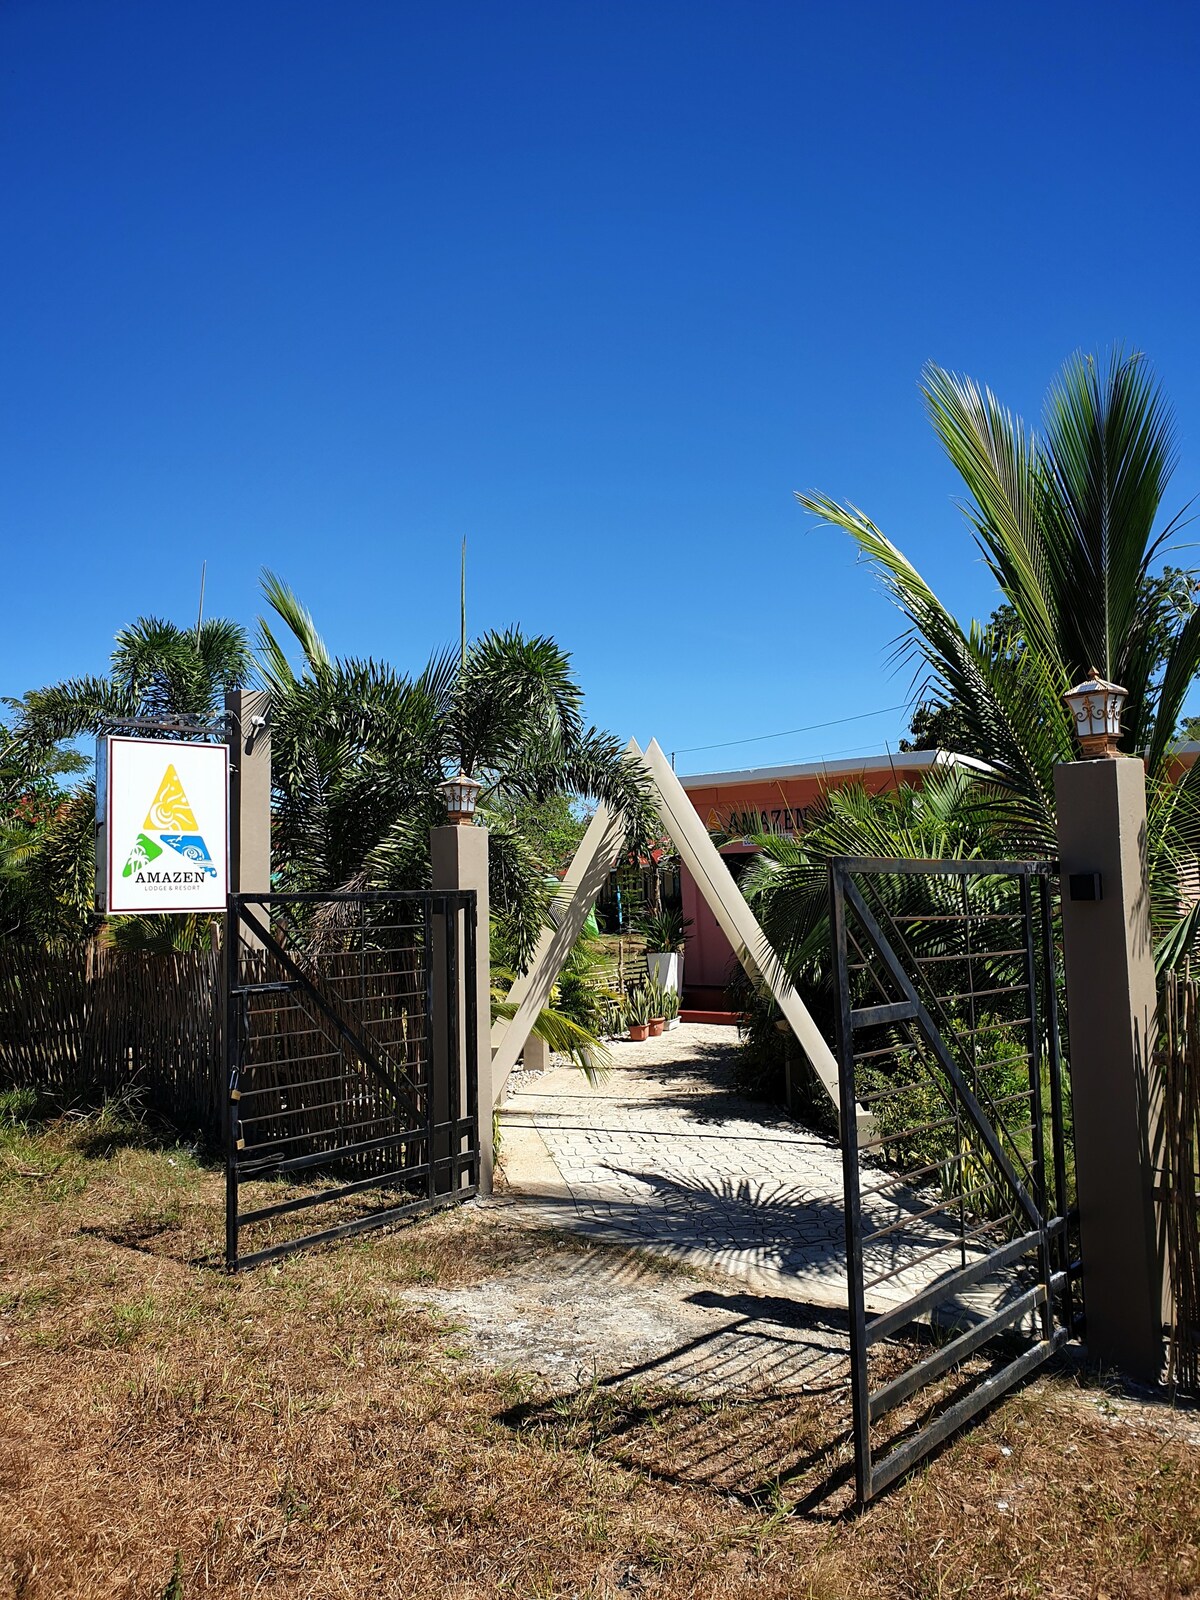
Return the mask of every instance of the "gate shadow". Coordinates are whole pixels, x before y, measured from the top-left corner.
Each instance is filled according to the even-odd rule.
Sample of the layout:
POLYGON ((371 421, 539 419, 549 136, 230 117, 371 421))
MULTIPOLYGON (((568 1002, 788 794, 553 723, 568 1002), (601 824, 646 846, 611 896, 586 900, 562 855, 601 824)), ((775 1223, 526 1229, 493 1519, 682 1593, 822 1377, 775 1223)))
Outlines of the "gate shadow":
POLYGON ((853 1463, 849 1377, 849 1332, 846 1312, 771 1295, 703 1290, 687 1297, 687 1303, 724 1315, 718 1325, 651 1358, 606 1373, 545 1399, 518 1404, 499 1414, 498 1420, 520 1434, 552 1439, 557 1446, 587 1451, 657 1481, 706 1490, 761 1512, 784 1511, 830 1520, 850 1510, 853 1463))

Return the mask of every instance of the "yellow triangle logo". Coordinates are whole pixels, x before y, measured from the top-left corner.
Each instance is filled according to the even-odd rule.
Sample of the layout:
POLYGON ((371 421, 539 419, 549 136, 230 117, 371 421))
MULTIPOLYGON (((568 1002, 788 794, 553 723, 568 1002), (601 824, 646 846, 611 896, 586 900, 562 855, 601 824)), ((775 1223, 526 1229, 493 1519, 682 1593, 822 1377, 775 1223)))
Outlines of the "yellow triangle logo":
POLYGON ((198 824, 175 767, 172 763, 167 767, 156 795, 147 814, 143 829, 148 830, 194 833, 198 830, 198 824))

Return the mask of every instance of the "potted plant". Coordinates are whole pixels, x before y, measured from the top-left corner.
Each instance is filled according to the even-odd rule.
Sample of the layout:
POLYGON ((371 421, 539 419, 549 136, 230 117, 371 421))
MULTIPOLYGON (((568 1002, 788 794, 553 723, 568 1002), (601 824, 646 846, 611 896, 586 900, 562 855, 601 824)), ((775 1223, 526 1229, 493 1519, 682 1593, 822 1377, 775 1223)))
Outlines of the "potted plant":
POLYGON ((663 1004, 666 1032, 680 1027, 680 996, 677 990, 669 988, 663 991, 663 1004))
POLYGON ((660 1037, 665 1027, 665 993, 662 987, 656 982, 651 981, 647 987, 651 1014, 649 1020, 649 1037, 660 1037))
POLYGON ((649 1034, 651 1009, 649 990, 642 985, 630 991, 624 1004, 624 1015, 630 1040, 637 1042, 645 1040, 649 1034))
POLYGON ((681 988, 683 954, 692 924, 678 908, 663 908, 647 915, 641 921, 640 930, 646 940, 646 960, 649 979, 665 990, 671 989, 678 993, 681 988))

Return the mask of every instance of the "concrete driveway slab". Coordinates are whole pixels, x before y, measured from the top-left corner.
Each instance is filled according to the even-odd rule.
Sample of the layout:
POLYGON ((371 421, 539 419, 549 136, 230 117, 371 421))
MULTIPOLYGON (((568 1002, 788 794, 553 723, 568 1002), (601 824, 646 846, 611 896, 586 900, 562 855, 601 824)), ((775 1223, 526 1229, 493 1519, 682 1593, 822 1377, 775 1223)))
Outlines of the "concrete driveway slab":
MULTIPOLYGON (((594 1088, 573 1067, 559 1066, 519 1087, 499 1112, 504 1200, 535 1213, 541 1222, 661 1253, 704 1269, 721 1271, 758 1289, 821 1305, 847 1304, 840 1147, 771 1107, 741 1098, 732 1087, 738 1036, 725 1025, 685 1024, 655 1040, 614 1043, 612 1068, 594 1088)), ((874 1225, 900 1224, 867 1262, 867 1279, 911 1260, 913 1264, 867 1294, 869 1308, 882 1310, 905 1299, 951 1263, 946 1252, 953 1234, 926 1219, 911 1228, 905 1219, 927 1209, 930 1197, 890 1186, 863 1204, 874 1225)))

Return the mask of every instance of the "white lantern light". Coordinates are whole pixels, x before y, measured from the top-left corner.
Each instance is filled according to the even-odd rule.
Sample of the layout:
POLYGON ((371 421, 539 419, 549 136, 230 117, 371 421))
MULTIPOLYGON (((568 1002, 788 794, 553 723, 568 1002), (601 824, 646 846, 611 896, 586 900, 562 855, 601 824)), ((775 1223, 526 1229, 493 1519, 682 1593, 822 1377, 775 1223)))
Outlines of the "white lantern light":
POLYGON ((449 821, 460 826, 472 826, 478 797, 482 787, 481 783, 460 771, 457 775, 438 786, 445 800, 449 821))
POLYGON ((1121 732, 1121 715, 1127 695, 1127 689, 1103 679, 1093 666, 1090 678, 1067 691, 1063 697, 1073 720, 1084 758, 1115 757, 1119 754, 1117 747, 1121 732))

